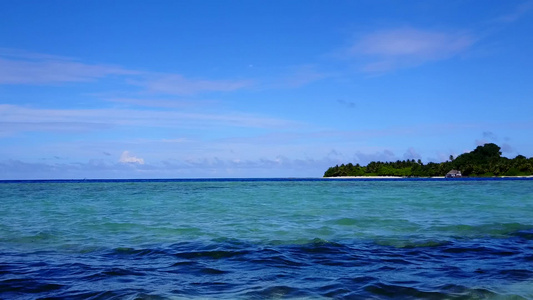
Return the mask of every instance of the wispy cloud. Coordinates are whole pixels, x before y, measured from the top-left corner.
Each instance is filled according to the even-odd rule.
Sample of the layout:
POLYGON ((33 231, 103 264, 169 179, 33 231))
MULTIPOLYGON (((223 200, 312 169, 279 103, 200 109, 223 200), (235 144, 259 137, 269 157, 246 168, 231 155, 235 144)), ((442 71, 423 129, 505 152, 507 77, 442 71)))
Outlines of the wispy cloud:
POLYGON ((0 57, 3 57, 7 59, 12 59, 35 60, 35 61, 42 60, 47 60, 76 61, 72 57, 68 57, 48 54, 40 53, 33 52, 20 49, 9 48, 5 48, 1 47, 0 50, 0 57))
POLYGON ((347 108, 353 109, 357 106, 356 105, 354 102, 348 101, 342 99, 338 99, 337 102, 341 105, 347 108))
MULTIPOLYGON (((215 157, 206 157, 194 160, 169 160, 156 163, 146 163, 142 164, 138 161, 112 162, 105 160, 92 160, 81 163, 42 163, 28 162, 17 160, 0 161, 0 179, 57 179, 108 178, 164 178, 241 177, 269 177, 274 173, 284 177, 311 176, 320 177, 329 166, 334 165, 334 162, 326 158, 320 159, 292 159, 279 155, 274 157, 250 160, 230 159, 223 159, 215 157)), ((128 156, 132 161, 130 153, 128 156)))
POLYGON ((72 59, 49 55, 29 53, 27 52, 2 49, 0 52, 0 84, 54 84, 62 82, 78 82, 89 81, 111 75, 129 75, 138 74, 138 72, 122 68, 117 66, 98 64, 89 64, 78 62, 72 59))
POLYGON ((475 145, 477 146, 481 146, 488 143, 494 143, 498 141, 498 137, 494 132, 488 131, 484 131, 482 134, 482 138, 480 139, 476 139, 475 141, 475 145))
POLYGON ((10 122, 0 121, 0 136, 8 136, 11 134, 18 132, 46 132, 69 133, 77 133, 109 129, 115 126, 109 123, 83 122, 63 122, 59 121, 57 122, 49 121, 15 122, 10 122))
POLYGON ((298 88, 331 76, 325 72, 319 71, 315 65, 303 65, 287 67, 273 79, 264 78, 256 80, 245 78, 227 78, 217 79, 201 77, 192 77, 179 73, 163 73, 152 70, 136 70, 121 66, 105 64, 86 63, 73 58, 39 53, 34 53, 22 50, 0 48, 0 85, 54 85, 71 82, 89 82, 111 78, 117 83, 131 87, 128 92, 129 97, 115 98, 111 101, 147 106, 172 107, 183 104, 183 101, 148 100, 136 99, 140 96, 145 97, 148 93, 150 97, 167 96, 194 96, 200 94, 216 92, 228 93, 254 87, 275 88, 298 88))
POLYGON ((422 64, 431 61, 446 59, 465 51, 475 43, 476 39, 467 33, 459 32, 450 32, 426 30, 411 28, 397 28, 395 29, 383 30, 364 35, 349 49, 348 55, 357 59, 363 59, 362 71, 376 73, 389 71, 399 68, 410 67, 422 64))
POLYGON ((49 131, 66 132, 92 130, 99 130, 119 126, 168 127, 166 128, 185 127, 204 128, 224 126, 235 127, 276 128, 283 128, 301 125, 293 121, 266 117, 258 115, 235 112, 230 112, 214 114, 190 113, 168 110, 164 111, 154 110, 114 109, 46 109, 0 104, 0 118, 1 122, 0 133, 4 133, 24 131, 49 131))
POLYGON ((310 65, 305 65, 294 68, 288 76, 284 80, 285 84, 290 87, 300 87, 311 83, 325 78, 331 76, 323 72, 317 70, 316 66, 310 65))
POLYGON ((496 21, 507 23, 515 22, 531 11, 533 10, 533 1, 530 0, 523 3, 517 6, 515 10, 507 14, 505 14, 497 18, 496 21))
POLYGON ((484 131, 482 135, 483 135, 483 137, 488 139, 491 140, 497 141, 498 139, 498 138, 496 134, 490 131, 484 131))
POLYGON ((160 73, 127 69, 123 67, 103 64, 90 64, 77 61, 71 58, 30 52, 19 50, 0 48, 0 84, 13 84, 36 85, 55 84, 67 82, 85 82, 92 81, 109 76, 115 76, 126 84, 143 87, 146 92, 169 95, 192 95, 207 92, 230 92, 254 85, 251 80, 232 80, 222 79, 218 80, 189 78, 181 74, 173 73, 164 74, 160 73))
POLYGON ((42 163, 28 162, 17 160, 9 160, 5 161, 0 161, 0 179, 72 179, 95 178, 142 178, 145 174, 138 170, 150 169, 150 166, 133 163, 111 163, 100 160, 91 160, 85 163, 42 163))
POLYGON ((217 80, 197 79, 185 78, 184 76, 177 74, 161 74, 159 75, 149 75, 145 78, 141 80, 133 80, 129 83, 145 87, 149 92, 173 95, 191 95, 206 92, 228 92, 238 90, 250 86, 254 83, 249 80, 217 80))
POLYGON ((292 66, 279 71, 279 74, 275 76, 275 79, 267 80, 263 80, 264 87, 269 88, 280 88, 284 89, 289 88, 298 88, 324 79, 332 76, 332 74, 324 72, 319 70, 316 65, 308 64, 302 65, 292 66))
POLYGON ((391 150, 385 149, 386 150, 376 152, 374 153, 369 153, 357 152, 355 155, 357 159, 357 162, 361 164, 362 165, 366 165, 371 162, 374 161, 379 161, 384 162, 393 161, 397 160, 397 158, 393 152, 391 150))
POLYGON ((409 147, 405 153, 404 152, 403 158, 406 159, 421 159, 421 155, 412 147, 409 147))
POLYGON ((123 104, 129 106, 140 106, 158 108, 183 108, 199 106, 212 105, 219 101, 207 100, 194 100, 172 99, 168 99, 146 98, 147 99, 139 98, 111 98, 106 101, 123 104))
MULTIPOLYGON (((501 146, 501 151, 505 153, 510 153, 515 152, 515 150, 511 145, 506 142, 502 144, 499 143, 499 139, 498 135, 493 132, 489 131, 484 131, 482 134, 482 138, 480 139, 476 139, 475 141, 475 145, 478 146, 483 146, 484 144, 491 143, 495 143, 501 146)), ((508 141, 508 138, 503 139, 507 141, 508 141)))

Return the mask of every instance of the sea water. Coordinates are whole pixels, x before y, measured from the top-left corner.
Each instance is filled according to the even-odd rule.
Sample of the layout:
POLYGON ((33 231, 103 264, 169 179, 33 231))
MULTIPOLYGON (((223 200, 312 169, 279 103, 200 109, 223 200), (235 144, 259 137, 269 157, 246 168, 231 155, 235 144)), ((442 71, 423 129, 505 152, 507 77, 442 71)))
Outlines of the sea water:
POLYGON ((0 299, 35 299, 330 299, 533 299, 533 180, 240 180, 64 181, 0 182, 0 299))

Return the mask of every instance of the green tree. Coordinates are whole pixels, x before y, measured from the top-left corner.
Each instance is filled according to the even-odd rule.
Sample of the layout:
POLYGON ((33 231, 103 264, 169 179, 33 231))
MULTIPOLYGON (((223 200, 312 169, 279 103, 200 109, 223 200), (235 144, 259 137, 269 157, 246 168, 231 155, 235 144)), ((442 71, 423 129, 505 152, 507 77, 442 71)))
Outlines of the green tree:
POLYGON ((443 176, 449 171, 453 169, 460 170, 464 176, 502 176, 533 175, 533 158, 527 158, 521 154, 512 159, 501 157, 501 148, 495 144, 490 143, 478 147, 469 153, 464 153, 454 158, 451 154, 449 161, 438 163, 429 162, 425 166, 419 158, 416 163, 414 159, 398 160, 394 162, 371 162, 365 166, 355 165, 351 163, 339 165, 329 168, 324 174, 325 177, 345 176, 369 176, 373 175, 386 176, 418 176, 422 177, 435 176, 443 176))

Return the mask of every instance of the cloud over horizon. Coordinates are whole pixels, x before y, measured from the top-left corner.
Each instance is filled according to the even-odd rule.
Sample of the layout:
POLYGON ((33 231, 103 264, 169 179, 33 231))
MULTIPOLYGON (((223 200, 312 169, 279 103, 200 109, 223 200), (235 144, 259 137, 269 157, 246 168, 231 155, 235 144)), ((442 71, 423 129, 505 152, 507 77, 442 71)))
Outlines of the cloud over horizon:
POLYGON ((142 158, 137 157, 129 153, 129 151, 123 151, 119 160, 119 162, 124 163, 135 163, 139 164, 144 165, 144 159, 142 158))

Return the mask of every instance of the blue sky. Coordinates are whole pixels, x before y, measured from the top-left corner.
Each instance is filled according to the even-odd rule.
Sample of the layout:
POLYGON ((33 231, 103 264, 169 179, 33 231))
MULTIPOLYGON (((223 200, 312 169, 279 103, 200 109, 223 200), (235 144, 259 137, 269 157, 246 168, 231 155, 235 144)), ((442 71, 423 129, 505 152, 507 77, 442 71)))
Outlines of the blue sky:
POLYGON ((446 0, 442 1, 47 1, 0 1, 0 179, 157 178, 250 177, 320 177, 329 166, 348 162, 365 164, 373 160, 419 159, 438 162, 471 150, 487 141, 501 145, 505 157, 533 156, 533 1, 446 0))

